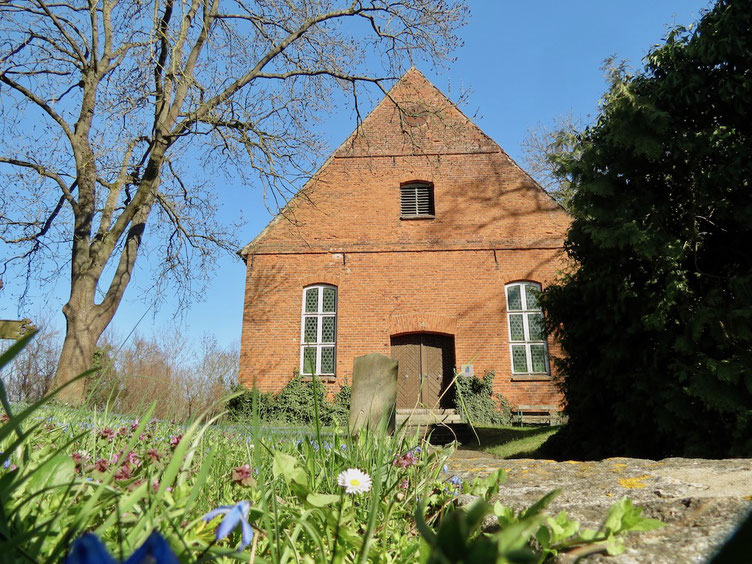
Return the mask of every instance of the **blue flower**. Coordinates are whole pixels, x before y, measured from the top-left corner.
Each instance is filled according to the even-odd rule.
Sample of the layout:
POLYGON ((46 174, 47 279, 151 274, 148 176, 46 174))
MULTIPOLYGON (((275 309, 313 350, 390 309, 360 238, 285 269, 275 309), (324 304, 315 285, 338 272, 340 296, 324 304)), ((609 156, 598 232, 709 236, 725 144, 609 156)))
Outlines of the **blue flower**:
POLYGON ((157 532, 153 531, 144 543, 126 560, 124 564, 180 564, 178 559, 165 539, 157 532))
POLYGON ((340 448, 343 452, 344 451, 347 449, 347 445, 346 444, 342 444, 340 448))
POLYGON ((448 465, 444 464, 442 468, 442 472, 444 473, 448 473, 449 472, 449 468, 448 465))
POLYGON ((461 485, 463 481, 462 480, 459 476, 455 475, 454 475, 450 478, 449 478, 448 482, 456 486, 460 486, 461 485))
POLYGON ((248 517, 250 509, 250 502, 246 501, 242 501, 234 505, 221 506, 211 511, 204 516, 202 520, 209 521, 220 515, 225 515, 225 517, 221 522, 216 531, 216 540, 220 540, 226 537, 240 524, 242 533, 239 550, 241 550, 250 544, 253 537, 253 531, 248 521, 248 517))
POLYGON ((96 535, 92 533, 86 533, 75 541, 72 546, 70 552, 65 560, 65 564, 116 564, 117 561, 109 554, 106 548, 96 535))
MULTIPOLYGON (((86 533, 74 542, 63 564, 118 564, 116 560, 109 554, 105 546, 97 536, 92 533, 86 533)), ((153 531, 147 539, 123 564, 178 564, 179 561, 167 542, 158 532, 153 531)))

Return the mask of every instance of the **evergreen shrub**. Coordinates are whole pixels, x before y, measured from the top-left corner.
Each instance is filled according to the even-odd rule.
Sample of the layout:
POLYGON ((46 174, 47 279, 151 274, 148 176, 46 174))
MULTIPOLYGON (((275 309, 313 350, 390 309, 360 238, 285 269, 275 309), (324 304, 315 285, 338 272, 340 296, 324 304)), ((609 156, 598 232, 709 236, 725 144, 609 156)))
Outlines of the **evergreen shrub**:
POLYGON ((752 246, 752 159, 752 2, 721 0, 694 27, 671 29, 664 44, 647 53, 644 70, 633 73, 621 64, 611 69, 610 85, 595 123, 578 136, 577 150, 561 159, 561 172, 572 180, 576 189, 569 203, 574 220, 564 245, 573 266, 560 282, 545 289, 541 302, 551 330, 558 338, 564 353, 558 364, 569 423, 552 441, 559 447, 553 456, 586 458, 686 456, 712 458, 752 455, 752 246))

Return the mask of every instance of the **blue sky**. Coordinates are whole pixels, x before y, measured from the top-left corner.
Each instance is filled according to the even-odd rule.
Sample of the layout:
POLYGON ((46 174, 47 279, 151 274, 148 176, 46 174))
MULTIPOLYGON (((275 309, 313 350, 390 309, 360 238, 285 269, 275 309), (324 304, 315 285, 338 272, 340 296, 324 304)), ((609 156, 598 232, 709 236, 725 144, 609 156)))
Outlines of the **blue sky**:
MULTIPOLYGON (((472 0, 470 23, 459 32, 465 45, 455 53, 456 61, 445 70, 419 66, 426 76, 454 100, 467 91, 466 102, 462 109, 516 160, 521 161, 521 143, 527 130, 539 123, 547 124, 568 112, 587 121, 594 116, 606 86, 601 67, 603 60, 612 55, 637 67, 651 46, 659 43, 671 24, 689 25, 697 20, 702 10, 710 7, 708 0, 543 0, 535 2, 513 2, 506 0, 472 0)), ((134 329, 145 335, 159 334, 177 323, 188 337, 196 339, 204 332, 213 333, 221 343, 229 344, 240 340, 245 267, 237 257, 224 256, 218 259, 216 274, 202 302, 196 303, 176 318, 176 302, 168 298, 155 313, 141 295, 149 286, 148 269, 141 269, 129 288, 113 324, 116 334, 124 336, 134 329)), ((244 244, 254 238, 272 217, 263 205, 259 188, 220 185, 218 195, 224 206, 223 217, 230 219, 241 213, 246 223, 238 237, 244 244)), ((32 288, 25 314, 33 319, 45 314, 63 332, 64 318, 60 310, 66 299, 66 280, 51 288, 32 288)), ((344 140, 355 126, 354 112, 348 107, 343 107, 324 118, 319 125, 325 133, 332 150, 344 140)), ((0 318, 16 318, 18 313, 12 292, 5 291, 0 294, 0 318)))

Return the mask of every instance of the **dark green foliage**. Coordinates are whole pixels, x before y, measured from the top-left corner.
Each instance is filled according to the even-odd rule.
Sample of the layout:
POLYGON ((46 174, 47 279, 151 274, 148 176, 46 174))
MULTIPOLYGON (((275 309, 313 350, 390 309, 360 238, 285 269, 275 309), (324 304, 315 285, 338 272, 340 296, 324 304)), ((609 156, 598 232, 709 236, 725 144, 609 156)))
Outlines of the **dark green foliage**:
POLYGON ((556 437, 562 455, 573 457, 690 455, 708 457, 752 454, 752 131, 752 2, 723 0, 704 16, 693 31, 678 28, 670 32, 665 43, 648 54, 644 71, 632 76, 622 68, 615 69, 598 121, 579 137, 579 150, 561 160, 561 173, 571 175, 577 190, 570 204, 575 220, 564 247, 577 266, 559 285, 546 289, 542 300, 551 331, 557 333, 567 357, 559 362, 570 425, 556 437))
MULTIPOLYGON (((306 425, 314 424, 314 382, 304 382, 297 372, 288 384, 277 395, 255 391, 249 391, 240 384, 235 391, 246 390, 229 401, 227 407, 231 418, 238 420, 250 420, 253 416, 254 406, 253 402, 255 393, 259 419, 266 422, 306 425)), ((351 386, 342 386, 331 402, 326 401, 324 385, 317 381, 316 388, 320 421, 321 425, 345 425, 348 421, 351 392, 351 386)))
POLYGON ((509 404, 503 396, 499 394, 494 395, 492 386, 495 375, 493 371, 487 371, 481 379, 473 377, 458 376, 455 383, 456 391, 455 403, 458 411, 465 420, 469 420, 474 425, 507 425, 511 423, 511 412, 509 404))
POLYGON ((241 384, 236 384, 232 391, 233 394, 240 393, 227 402, 226 406, 228 414, 231 419, 238 421, 247 421, 252 419, 254 415, 254 394, 255 396, 255 407, 258 411, 258 415, 260 419, 265 421, 270 419, 273 409, 274 395, 270 393, 262 393, 257 390, 251 391, 241 384))

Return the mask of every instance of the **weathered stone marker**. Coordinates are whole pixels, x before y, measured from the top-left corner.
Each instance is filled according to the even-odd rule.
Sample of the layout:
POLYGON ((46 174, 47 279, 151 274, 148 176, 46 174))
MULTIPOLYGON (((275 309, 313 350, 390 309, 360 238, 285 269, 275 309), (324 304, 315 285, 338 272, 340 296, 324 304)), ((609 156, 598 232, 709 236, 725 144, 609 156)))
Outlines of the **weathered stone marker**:
POLYGON ((6 339, 19 340, 29 332, 35 330, 36 328, 28 318, 23 320, 0 320, 0 339, 6 339))
POLYGON ((357 357, 354 361, 349 427, 351 433, 356 434, 363 428, 367 426, 374 430, 378 428, 386 417, 386 430, 390 433, 394 431, 396 407, 398 362, 391 358, 377 353, 357 357))

